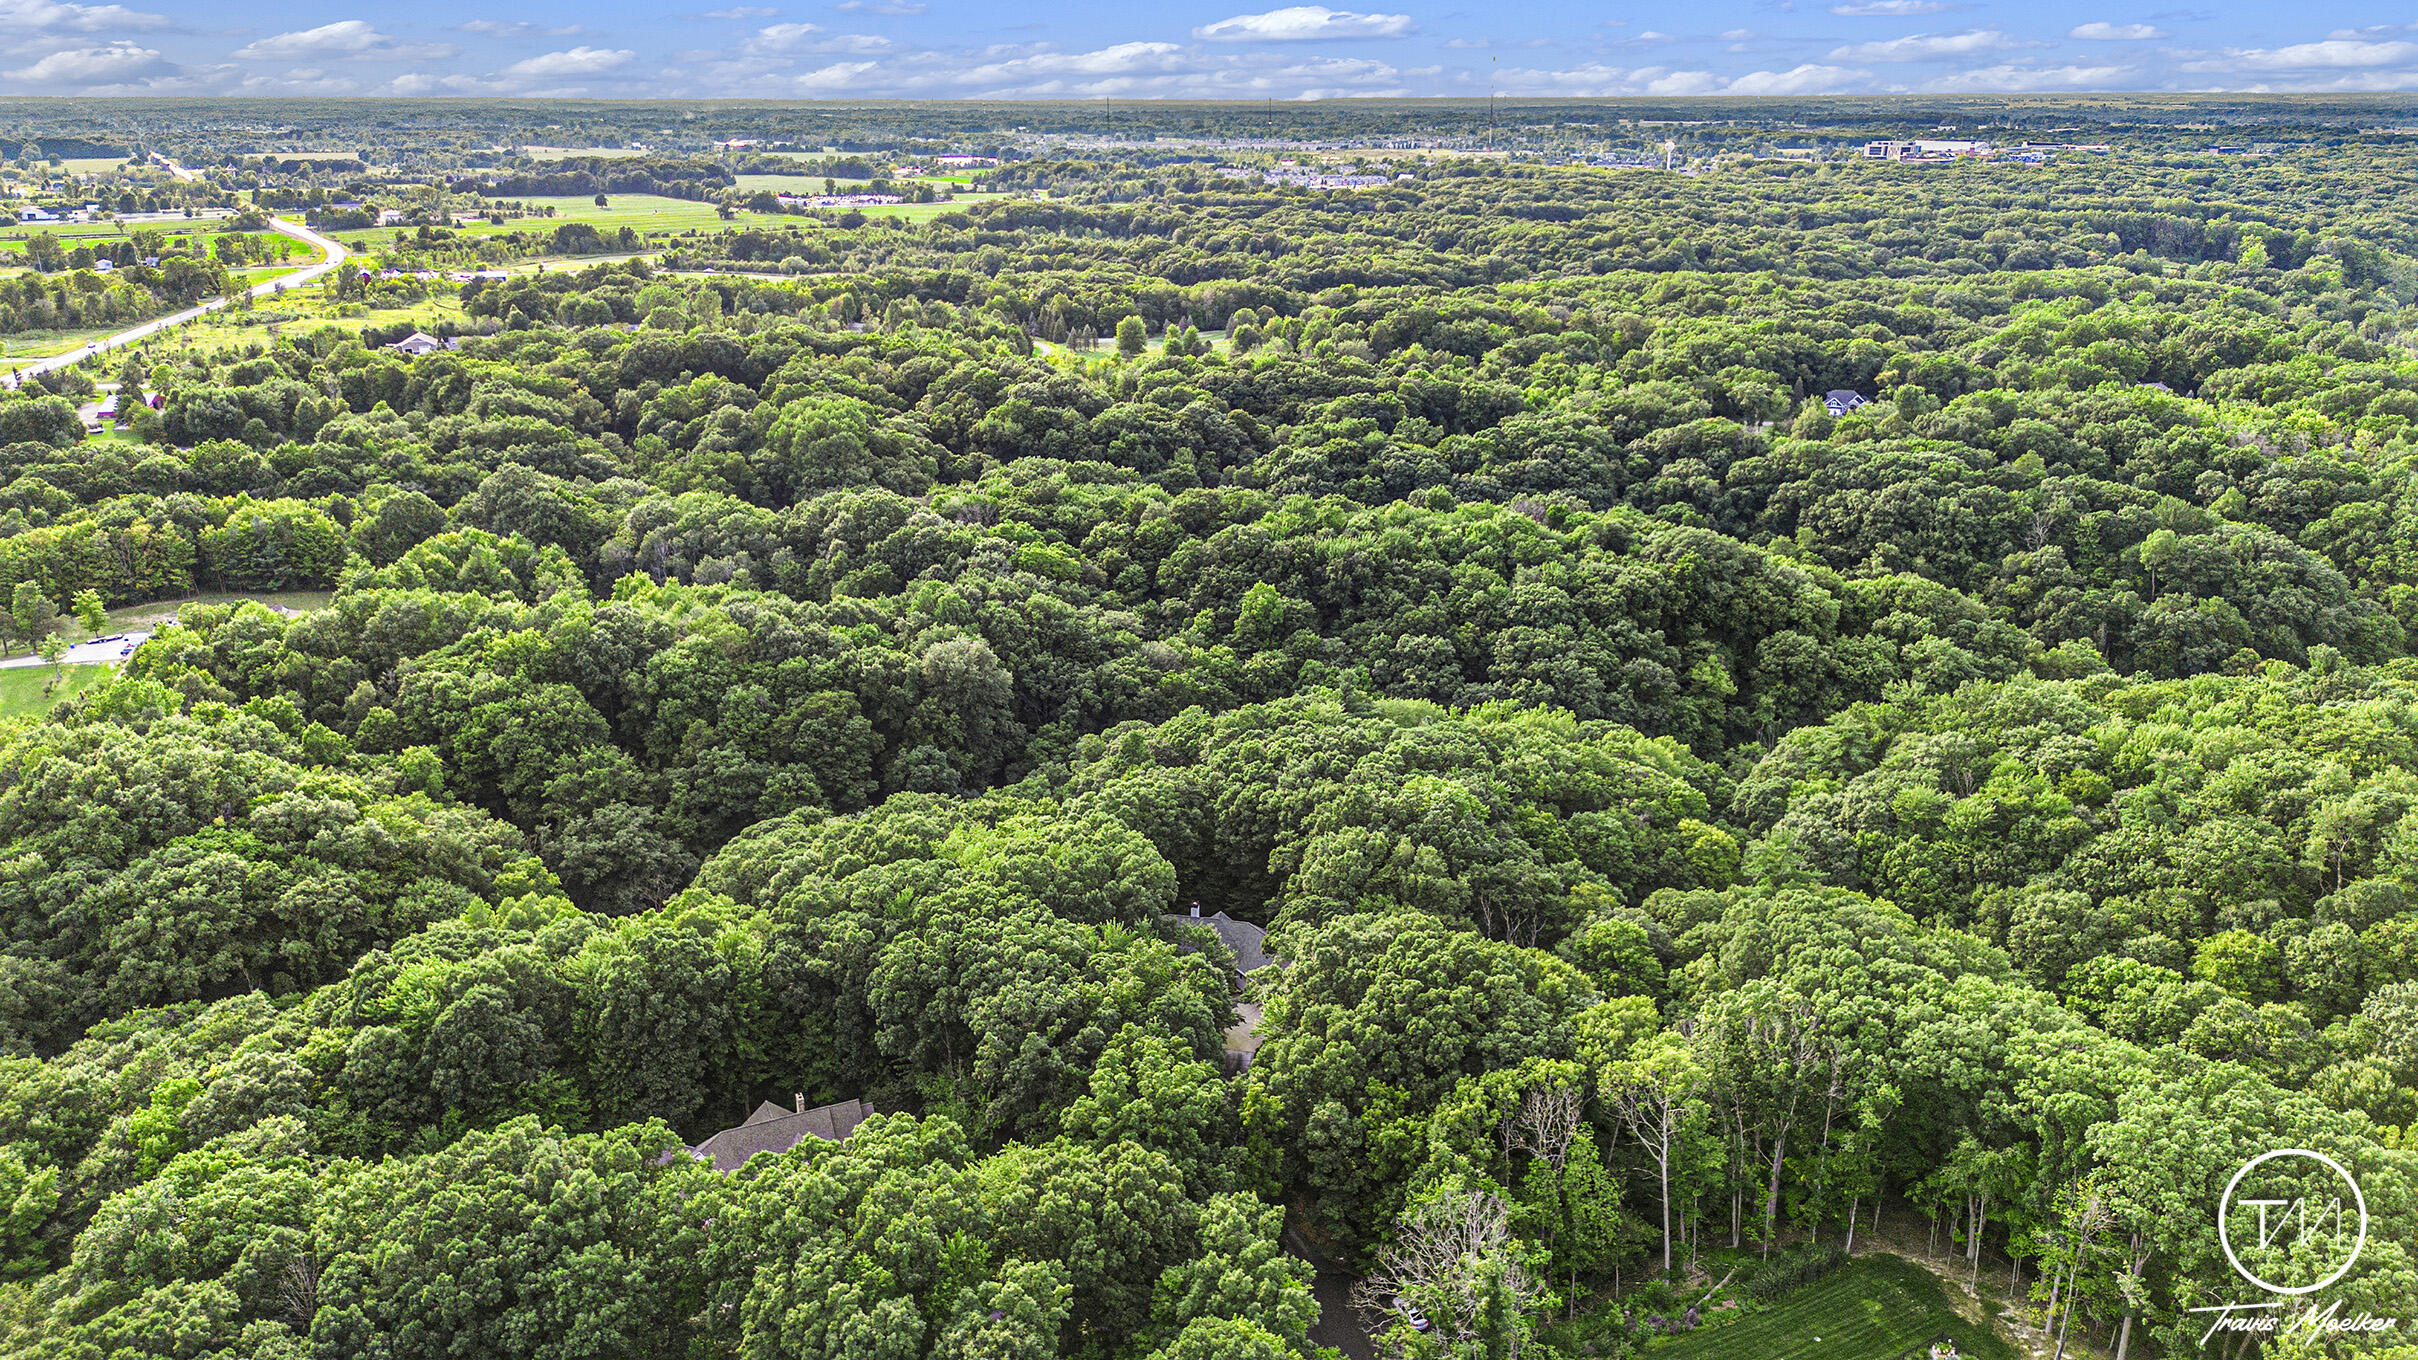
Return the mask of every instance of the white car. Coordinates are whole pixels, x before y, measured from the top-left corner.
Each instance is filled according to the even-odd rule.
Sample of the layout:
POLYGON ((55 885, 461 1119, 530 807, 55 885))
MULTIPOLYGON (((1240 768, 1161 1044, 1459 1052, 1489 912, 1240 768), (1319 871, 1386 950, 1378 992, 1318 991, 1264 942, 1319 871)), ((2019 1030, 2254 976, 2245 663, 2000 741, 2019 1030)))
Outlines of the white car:
POLYGON ((1392 1306, 1402 1319, 1416 1331, 1424 1332, 1430 1329, 1431 1323, 1407 1298, 1397 1295, 1392 1299, 1392 1306))

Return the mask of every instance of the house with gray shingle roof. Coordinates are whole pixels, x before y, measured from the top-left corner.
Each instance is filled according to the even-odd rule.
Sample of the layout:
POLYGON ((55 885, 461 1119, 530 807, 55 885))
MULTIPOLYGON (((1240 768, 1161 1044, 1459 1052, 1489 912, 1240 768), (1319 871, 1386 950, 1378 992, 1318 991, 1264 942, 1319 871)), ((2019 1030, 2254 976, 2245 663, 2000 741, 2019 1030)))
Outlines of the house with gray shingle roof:
POLYGON ((1233 956, 1238 977, 1245 977, 1275 961, 1265 950, 1266 931, 1255 924, 1230 917, 1222 910, 1210 916, 1202 916, 1199 903, 1194 902, 1188 914, 1167 914, 1161 919, 1178 926, 1207 928, 1215 933, 1233 956))
POLYGON ((688 1156, 712 1162, 716 1170, 727 1173, 740 1169, 754 1154, 787 1152, 809 1138, 843 1142, 865 1119, 878 1112, 870 1102, 858 1098, 808 1110, 801 1095, 794 1097, 795 1109, 787 1109, 766 1100, 741 1125, 726 1129, 687 1149, 688 1156))

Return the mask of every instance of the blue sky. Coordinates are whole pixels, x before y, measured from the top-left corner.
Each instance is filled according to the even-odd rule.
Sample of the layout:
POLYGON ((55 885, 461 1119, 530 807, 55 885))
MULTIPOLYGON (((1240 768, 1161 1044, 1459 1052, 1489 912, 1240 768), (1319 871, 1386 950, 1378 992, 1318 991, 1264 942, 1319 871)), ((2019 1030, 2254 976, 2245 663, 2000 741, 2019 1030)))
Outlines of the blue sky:
POLYGON ((1399 3, 1363 10, 1172 0, 1140 5, 1092 0, 775 0, 690 10, 618 0, 442 0, 357 6, 272 0, 129 0, 129 4, 0 0, 0 94, 250 94, 808 98, 812 97, 1241 98, 1504 94, 1542 96, 2129 90, 2384 91, 2418 89, 2418 28, 2405 9, 2326 2, 2191 9, 2121 2, 1959 3, 1954 0, 1716 0, 1647 6, 1570 3, 1399 3))

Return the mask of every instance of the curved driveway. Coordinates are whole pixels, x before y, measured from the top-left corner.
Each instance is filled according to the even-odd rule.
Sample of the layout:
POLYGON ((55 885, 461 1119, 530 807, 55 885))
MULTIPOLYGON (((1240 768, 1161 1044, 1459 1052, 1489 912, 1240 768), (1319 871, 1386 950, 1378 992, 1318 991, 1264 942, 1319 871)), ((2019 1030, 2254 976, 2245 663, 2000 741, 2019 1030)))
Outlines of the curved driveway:
MULTIPOLYGON (((172 314, 166 315, 65 353, 12 366, 12 371, 0 377, 0 382, 15 387, 34 375, 72 365, 93 355, 132 344, 226 306, 230 298, 216 298, 172 314)), ((312 283, 339 267, 350 253, 342 244, 302 224, 271 217, 269 227, 324 252, 324 258, 293 273, 252 286, 247 292, 255 298, 271 296, 285 288, 312 283)))

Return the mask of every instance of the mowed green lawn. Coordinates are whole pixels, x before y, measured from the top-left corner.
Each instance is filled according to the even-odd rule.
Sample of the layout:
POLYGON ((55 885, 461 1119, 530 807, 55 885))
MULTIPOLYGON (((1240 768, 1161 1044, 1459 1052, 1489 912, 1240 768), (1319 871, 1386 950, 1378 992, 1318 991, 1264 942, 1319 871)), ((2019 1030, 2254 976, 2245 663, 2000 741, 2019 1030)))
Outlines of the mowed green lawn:
POLYGON ((1917 1265, 1893 1256, 1873 1256, 1860 1260, 1781 1299, 1772 1307, 1734 1323, 1702 1329, 1650 1350, 1655 1360, 1895 1360, 1940 1338, 1951 1340, 1966 1360, 2017 1360, 2013 1349, 1993 1333, 1965 1321, 1950 1308, 1941 1281, 1917 1265))
POLYGON ((82 664, 62 667, 41 666, 0 669, 0 719, 40 716, 60 701, 106 683, 116 676, 116 666, 82 664), (55 672, 63 672, 56 686, 52 686, 55 672))

